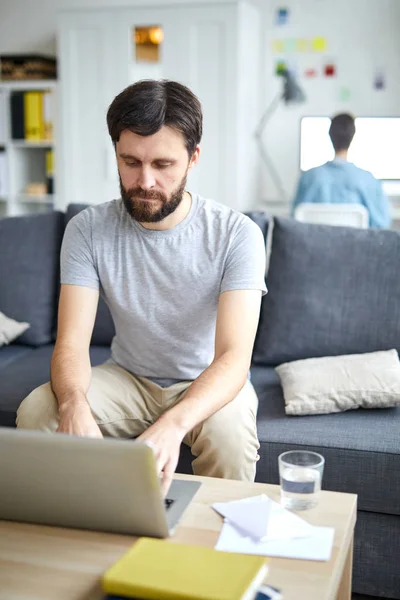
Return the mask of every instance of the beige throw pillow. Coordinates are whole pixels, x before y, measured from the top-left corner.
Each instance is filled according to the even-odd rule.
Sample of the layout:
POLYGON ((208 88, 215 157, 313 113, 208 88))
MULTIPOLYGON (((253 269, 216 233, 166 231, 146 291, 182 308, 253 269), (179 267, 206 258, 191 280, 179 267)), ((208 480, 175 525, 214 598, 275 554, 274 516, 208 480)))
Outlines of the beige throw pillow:
POLYGON ((400 406, 400 363, 397 351, 393 350, 353 355, 348 355, 301 360, 283 364, 276 368, 283 388, 286 414, 291 415, 309 415, 333 413, 360 408, 380 408, 400 406))
POLYGON ((18 322, 13 319, 8 317, 1 312, 0 313, 0 347, 8 344, 13 341, 23 333, 27 329, 30 327, 30 324, 25 322, 18 322))

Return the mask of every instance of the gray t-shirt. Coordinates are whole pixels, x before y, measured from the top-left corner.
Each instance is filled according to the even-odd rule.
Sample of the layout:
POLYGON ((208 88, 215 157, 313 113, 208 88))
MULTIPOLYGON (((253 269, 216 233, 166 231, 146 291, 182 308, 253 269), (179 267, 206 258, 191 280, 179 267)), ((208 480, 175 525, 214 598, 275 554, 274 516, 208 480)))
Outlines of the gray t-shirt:
POLYGON ((114 321, 116 333, 112 343, 112 360, 132 373, 155 380, 195 380, 213 361, 218 298, 221 292, 239 289, 258 289, 265 293, 265 248, 263 236, 259 227, 245 215, 218 203, 193 194, 190 211, 184 220, 172 229, 162 231, 147 229, 129 216, 121 199, 87 208, 74 217, 67 225, 61 249, 61 283, 79 285, 98 289, 108 305, 114 321))

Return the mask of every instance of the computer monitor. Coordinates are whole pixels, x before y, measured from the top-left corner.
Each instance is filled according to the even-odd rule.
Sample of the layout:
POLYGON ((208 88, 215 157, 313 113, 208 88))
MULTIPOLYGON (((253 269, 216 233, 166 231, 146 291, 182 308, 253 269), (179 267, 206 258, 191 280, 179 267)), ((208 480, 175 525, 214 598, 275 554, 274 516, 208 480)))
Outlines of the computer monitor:
MULTIPOLYGON (((349 150, 348 159, 359 167, 369 171, 378 179, 386 181, 396 180, 400 182, 400 117, 359 117, 355 119, 356 134, 349 150)), ((300 167, 302 171, 318 166, 334 158, 334 151, 329 136, 329 129, 331 121, 329 117, 304 117, 301 121, 300 148, 300 167)))

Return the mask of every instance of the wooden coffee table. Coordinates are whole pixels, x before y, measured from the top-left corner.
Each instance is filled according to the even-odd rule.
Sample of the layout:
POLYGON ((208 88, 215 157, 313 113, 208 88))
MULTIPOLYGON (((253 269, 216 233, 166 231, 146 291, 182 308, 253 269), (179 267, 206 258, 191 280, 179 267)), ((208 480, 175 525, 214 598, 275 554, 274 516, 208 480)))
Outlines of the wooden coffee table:
MULTIPOLYGON (((103 597, 99 582, 101 574, 129 548, 135 538, 127 536, 75 530, 0 521, 0 600, 99 600, 103 597)), ((350 600, 353 544, 353 535, 356 518, 356 495, 322 492, 319 506, 300 515, 314 525, 335 527, 335 533, 333 553, 330 562, 320 562, 270 558, 267 582, 282 589, 285 600, 350 600)), ((223 520, 210 506, 213 502, 234 500, 264 493, 275 500, 279 500, 279 487, 265 484, 249 484, 241 482, 199 477, 203 484, 184 516, 171 541, 212 547, 216 544, 223 520)), ((185 475, 175 475, 180 479, 194 479, 185 475)))

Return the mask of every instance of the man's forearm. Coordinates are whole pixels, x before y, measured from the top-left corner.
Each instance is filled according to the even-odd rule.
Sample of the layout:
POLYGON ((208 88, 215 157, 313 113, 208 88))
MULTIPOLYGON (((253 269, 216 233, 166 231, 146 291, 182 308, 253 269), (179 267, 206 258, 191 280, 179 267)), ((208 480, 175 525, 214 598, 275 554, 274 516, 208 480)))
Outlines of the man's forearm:
POLYGON ((246 381, 250 365, 244 362, 242 358, 232 353, 227 352, 212 363, 192 384, 188 389, 183 400, 163 415, 160 419, 169 419, 186 433, 192 430, 195 426, 203 421, 234 399, 244 385, 246 381))
POLYGON ((56 346, 51 361, 51 385, 58 402, 59 408, 62 408, 65 404, 70 403, 85 401, 91 378, 91 367, 89 353, 88 351, 80 351, 65 344, 56 346))

